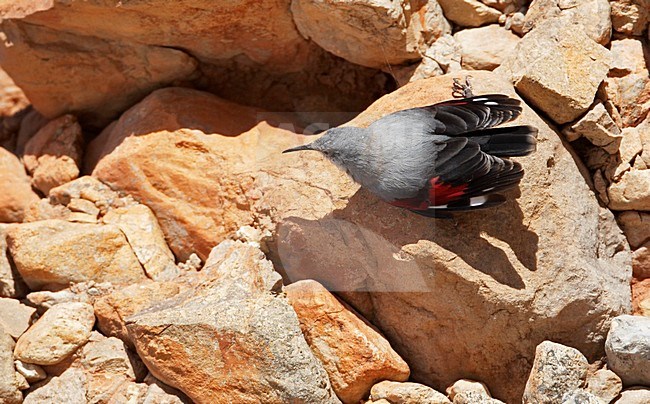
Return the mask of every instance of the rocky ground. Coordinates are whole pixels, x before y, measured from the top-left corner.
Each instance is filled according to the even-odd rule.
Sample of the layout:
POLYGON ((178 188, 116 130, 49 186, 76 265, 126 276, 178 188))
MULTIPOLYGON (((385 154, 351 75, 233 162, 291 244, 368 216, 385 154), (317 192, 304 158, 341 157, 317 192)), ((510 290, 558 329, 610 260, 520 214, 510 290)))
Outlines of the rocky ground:
POLYGON ((372 403, 376 404, 489 403, 650 403, 650 147, 649 0, 376 0, 110 1, 0 1, 0 66, 0 295, 0 403, 372 403), (521 98, 526 105, 517 123, 539 128, 537 153, 518 159, 527 171, 520 187, 503 206, 446 220, 427 219, 380 202, 320 156, 312 153, 280 154, 282 150, 310 140, 301 134, 314 132, 314 122, 365 126, 387 113, 450 99, 453 79, 470 76, 476 94, 502 93, 521 98))

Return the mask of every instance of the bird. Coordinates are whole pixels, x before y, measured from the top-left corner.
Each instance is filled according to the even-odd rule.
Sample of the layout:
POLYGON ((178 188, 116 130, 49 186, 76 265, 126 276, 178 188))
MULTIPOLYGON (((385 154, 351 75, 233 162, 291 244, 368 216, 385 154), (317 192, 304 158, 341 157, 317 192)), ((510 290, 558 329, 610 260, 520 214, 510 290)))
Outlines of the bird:
POLYGON ((452 213, 493 207, 504 203, 507 199, 501 192, 517 187, 524 174, 523 165, 508 158, 528 155, 536 150, 537 128, 527 125, 497 127, 518 118, 522 112, 521 101, 503 94, 488 94, 454 99, 427 106, 402 110, 387 115, 375 121, 366 128, 347 126, 331 128, 314 142, 287 149, 282 152, 313 151, 320 152, 337 166, 351 176, 353 180, 387 203, 427 217, 450 218, 452 213))

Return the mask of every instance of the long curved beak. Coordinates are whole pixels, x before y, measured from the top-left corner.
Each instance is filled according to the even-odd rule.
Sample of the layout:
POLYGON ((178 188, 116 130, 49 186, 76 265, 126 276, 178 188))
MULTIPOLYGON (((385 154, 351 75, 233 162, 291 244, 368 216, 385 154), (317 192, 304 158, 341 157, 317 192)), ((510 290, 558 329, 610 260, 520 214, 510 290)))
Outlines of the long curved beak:
POLYGON ((299 146, 284 150, 282 153, 295 152, 295 151, 312 150, 311 144, 305 144, 307 145, 303 145, 299 146))

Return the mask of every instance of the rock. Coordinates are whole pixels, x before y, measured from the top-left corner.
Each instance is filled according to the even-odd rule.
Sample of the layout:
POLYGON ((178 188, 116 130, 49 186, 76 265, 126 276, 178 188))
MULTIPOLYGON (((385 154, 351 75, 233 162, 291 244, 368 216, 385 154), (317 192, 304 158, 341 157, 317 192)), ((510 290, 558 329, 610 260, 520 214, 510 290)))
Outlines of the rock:
POLYGON ((90 176, 84 176, 80 178, 55 188, 50 191, 49 197, 52 202, 67 207, 76 200, 85 200, 91 202, 100 209, 100 213, 105 214, 110 207, 121 207, 124 205, 120 203, 118 194, 107 186, 99 181, 95 178, 90 176))
POLYGON ((14 339, 18 339, 29 327, 33 318, 36 309, 23 304, 18 300, 6 298, 0 298, 0 327, 3 327, 5 332, 11 335, 14 339))
POLYGON ((456 404, 505 404, 501 401, 485 395, 480 392, 472 391, 465 391, 457 394, 454 398, 453 403, 456 404))
POLYGON ((604 369, 600 369, 593 374, 588 376, 586 382, 586 391, 598 397, 606 403, 610 403, 618 396, 622 389, 622 383, 620 378, 615 373, 610 370, 604 369))
POLYGON ((50 309, 31 327, 18 339, 14 353, 15 358, 24 362, 40 365, 51 365, 62 361, 77 349, 88 341, 95 319, 92 308, 89 304, 74 302, 55 305, 50 309))
POLYGON ((610 154, 616 154, 619 150, 619 148, 622 137, 621 131, 615 123, 607 111, 602 103, 596 103, 586 114, 577 121, 567 126, 563 131, 563 133, 569 141, 573 141, 582 136, 588 139, 594 145, 602 148, 610 154))
POLYGON ((633 309, 632 314, 650 317, 650 279, 645 279, 641 280, 633 279, 631 284, 632 294, 632 307, 633 309))
POLYGON ((15 344, 11 336, 0 326, 0 401, 4 404, 18 404, 22 402, 23 398, 22 393, 20 392, 18 379, 16 377, 16 371, 14 367, 13 356, 13 352, 15 344))
POLYGON ((586 358, 576 349, 545 340, 537 347, 534 364, 524 392, 523 403, 559 403, 565 395, 581 387, 585 379, 589 365, 586 358))
POLYGON ((456 395, 465 392, 475 392, 486 396, 491 397, 489 390, 485 384, 483 383, 466 379, 460 379, 452 384, 451 386, 446 389, 447 396, 453 401, 456 395))
MULTIPOLYGON (((132 402, 150 404, 191 404, 191 401, 184 396, 180 391, 180 396, 170 393, 155 383, 150 384, 140 383, 122 383, 120 387, 110 398, 109 404, 131 403, 132 402)), ((168 389, 175 390, 170 388, 168 389)))
POLYGON ((0 50, 1 64, 23 90, 37 110, 51 119, 66 113, 74 113, 87 125, 100 127, 156 89, 180 83, 210 89, 230 99, 283 111, 358 111, 385 92, 386 75, 376 70, 360 67, 335 57, 300 35, 293 20, 289 0, 275 0, 261 5, 253 0, 215 5, 211 0, 200 0, 172 4, 163 0, 149 0, 139 4, 71 3, 61 0, 37 4, 29 0, 22 0, 2 5, 3 21, 0 28, 7 40, 0 50))
MULTIPOLYGON (((425 52, 423 56, 423 65, 428 60, 435 62, 445 73, 458 71, 461 70, 461 58, 462 56, 460 43, 451 35, 444 35, 432 44, 425 52)), ((416 71, 415 76, 423 70, 420 66, 416 71)), ((429 77, 420 73, 422 79, 429 77)))
POLYGON ((484 27, 461 30, 454 34, 454 38, 459 42, 462 50, 462 68, 472 70, 493 70, 501 64, 503 60, 507 58, 509 54, 516 46, 520 40, 518 36, 496 24, 492 24, 484 27))
POLYGON ((547 20, 556 18, 561 20, 563 24, 577 26, 573 29, 583 31, 592 39, 602 45, 608 45, 611 36, 612 26, 610 18, 610 3, 606 0, 537 0, 531 3, 525 16, 525 21, 523 27, 523 33, 526 34, 547 20))
POLYGON ((24 296, 26 292, 26 286, 9 260, 7 255, 6 234, 7 225, 1 224, 0 222, 0 297, 20 298, 24 296))
POLYGON ((632 264, 633 266, 633 276, 638 279, 642 280, 645 279, 650 278, 650 241, 643 246, 634 251, 632 264))
POLYGON ((631 127, 640 125, 646 118, 650 109, 650 74, 646 65, 643 42, 637 39, 625 38, 611 41, 611 51, 613 64, 608 76, 605 80, 599 93, 600 98, 609 100, 616 108, 621 117, 623 127, 631 127))
POLYGON ((650 195, 647 191, 650 187, 650 170, 634 170, 624 173, 618 182, 612 183, 608 189, 608 196, 610 201, 609 208, 616 210, 646 210, 650 209, 650 195))
POLYGON ((294 308, 300 322, 300 326, 307 342, 314 354, 323 364, 327 372, 334 391, 342 402, 356 404, 365 398, 373 385, 379 381, 386 380, 402 382, 409 378, 409 367, 391 347, 381 334, 364 319, 357 316, 351 308, 340 301, 317 282, 306 280, 289 285, 284 289, 290 304, 294 308))
POLYGON ((86 380, 86 376, 83 370, 76 368, 70 368, 58 376, 49 378, 40 383, 36 384, 34 389, 27 394, 22 404, 65 403, 86 403, 86 391, 85 386, 86 380))
POLYGON ((618 375, 626 386, 637 384, 644 385, 650 385, 650 318, 638 316, 622 315, 613 319, 610 330, 608 334, 605 346, 609 368, 618 375))
MULTIPOLYGON (((539 127, 537 152, 519 160, 526 169, 518 198, 497 209, 455 216, 454 222, 425 220, 404 210, 391 207, 355 185, 342 172, 332 171, 331 164, 316 154, 279 155, 277 162, 269 157, 252 187, 261 191, 262 197, 253 204, 259 223, 275 223, 269 255, 288 282, 312 278, 340 295, 382 331, 389 342, 411 367, 411 380, 442 390, 469 374, 487 384, 494 396, 506 402, 520 401, 537 343, 549 338, 578 348, 592 361, 602 357, 606 326, 612 317, 630 311, 630 259, 627 244, 610 211, 599 206, 575 162, 553 130, 526 106, 517 123, 539 127)), ((449 98, 452 79, 467 73, 415 81, 378 101, 350 124, 363 126, 392 111, 435 103, 449 98)), ((514 94, 511 86, 491 72, 472 71, 475 94, 499 93, 514 94)))
POLYGON ((300 331, 298 319, 285 298, 270 291, 277 290, 279 276, 260 251, 241 242, 224 242, 213 250, 201 275, 206 281, 195 288, 131 317, 127 321, 127 328, 140 356, 154 376, 163 382, 179 389, 196 402, 255 402, 262 400, 267 403, 298 402, 340 403, 332 391, 324 368, 311 352, 300 331))
POLYGON ((401 64, 419 59, 421 51, 438 38, 451 32, 451 28, 437 2, 394 2, 386 0, 376 0, 360 2, 350 1, 338 1, 292 0, 291 9, 297 28, 304 37, 313 41, 323 48, 335 55, 360 65, 378 68, 394 64, 401 64))
POLYGON ((563 404, 608 404, 597 396, 587 391, 581 389, 577 389, 572 391, 565 394, 561 399, 563 404))
POLYGON ((156 280, 169 280, 178 276, 180 270, 176 267, 174 256, 165 241, 164 235, 153 212, 145 205, 140 204, 132 206, 110 210, 101 220, 105 223, 115 225, 123 232, 149 278, 156 280))
POLYGON ((517 89, 524 98, 546 113, 558 124, 566 123, 577 118, 592 105, 597 89, 607 74, 611 59, 609 51, 596 43, 582 31, 564 23, 559 19, 550 19, 540 24, 523 38, 509 58, 504 61, 497 71, 511 78, 517 89))
POLYGON ((32 191, 29 179, 22 164, 16 156, 3 148, 0 148, 0 222, 22 222, 26 211, 29 206, 39 200, 39 197, 32 191))
POLYGON ((57 286, 67 287, 70 283, 87 281, 123 283, 131 283, 146 279, 145 275, 136 257, 123 234, 118 227, 111 225, 80 224, 57 220, 56 219, 18 225, 10 229, 7 234, 9 250, 19 272, 24 280, 31 289, 51 288, 57 286))
POLYGON ((125 323, 125 319, 135 314, 145 310, 164 300, 172 297, 178 294, 181 290, 178 283, 170 282, 162 282, 146 281, 134 285, 130 285, 100 298, 95 301, 94 306, 95 313, 97 320, 98 329, 106 335, 116 337, 120 339, 131 346, 134 346, 129 338, 125 323))
POLYGON ((613 404, 645 404, 649 402, 650 398, 650 389, 645 388, 641 387, 632 387, 621 392, 620 397, 613 404))
POLYGON ((487 6, 477 0, 438 0, 446 18, 454 23, 463 27, 479 27, 479 26, 497 22, 501 13, 497 10, 487 6))
POLYGON ((82 157, 82 150, 83 136, 81 127, 73 115, 64 115, 50 122, 42 128, 25 144, 24 159, 25 166, 32 177, 32 185, 46 195, 53 188, 74 180, 79 176, 82 157))
MULTIPOLYGON (((250 206, 258 196, 250 191, 253 180, 251 168, 278 149, 290 146, 296 137, 291 132, 257 121, 261 114, 269 121, 286 122, 284 118, 232 103, 203 92, 177 88, 167 88, 153 93, 122 116, 111 132, 105 135, 105 140, 96 139, 89 148, 101 150, 93 176, 115 189, 126 193, 151 208, 158 220, 171 249, 180 261, 185 261, 194 252, 205 261, 211 249, 227 236, 243 226, 254 224, 250 206)), ((94 167, 94 162, 86 161, 87 166, 94 167)))
POLYGON ((639 212, 635 211, 627 211, 619 213, 618 220, 629 242, 632 249, 637 249, 650 240, 650 213, 639 212))
POLYGON ((81 302, 91 304, 97 299, 112 292, 113 288, 112 284, 107 282, 103 283, 96 283, 92 281, 75 284, 65 289, 59 290, 55 292, 47 291, 40 291, 29 293, 25 299, 28 301, 42 313, 57 304, 73 302, 81 302))
POLYGON ((429 404, 447 404, 451 403, 445 395, 421 384, 409 382, 383 381, 374 385, 371 390, 370 397, 374 404, 383 400, 391 404, 406 404, 410 403, 429 404))
POLYGON ((19 360, 15 360, 14 363, 17 372, 21 374, 25 379, 28 383, 34 383, 47 378, 47 375, 45 371, 41 366, 33 364, 23 362, 19 360))
POLYGON ((629 35, 642 36, 650 20, 650 5, 647 0, 615 0, 611 2, 611 16, 613 29, 618 32, 629 35))

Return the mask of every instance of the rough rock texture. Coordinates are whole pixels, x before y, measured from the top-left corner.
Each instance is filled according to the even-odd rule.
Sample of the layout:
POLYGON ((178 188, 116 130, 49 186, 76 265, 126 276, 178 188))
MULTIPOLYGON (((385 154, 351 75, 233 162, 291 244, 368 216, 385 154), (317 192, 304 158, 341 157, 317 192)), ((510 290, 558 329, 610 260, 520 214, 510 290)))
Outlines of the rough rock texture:
POLYGON ((612 30, 612 26, 610 16, 610 2, 607 0, 536 0, 531 3, 525 16, 523 28, 523 32, 527 33, 542 23, 547 20, 556 18, 561 20, 563 24, 569 25, 573 25, 575 29, 583 31, 592 39, 602 45, 608 45, 612 30))
POLYGON ((181 390, 197 403, 229 402, 250 403, 261 401, 267 403, 300 402, 340 403, 332 391, 324 368, 311 352, 302 335, 297 318, 286 299, 270 292, 278 288, 279 276, 258 249, 239 242, 224 242, 214 249, 200 275, 209 279, 198 287, 129 318, 127 328, 140 356, 154 376, 166 383, 181 390))
POLYGON ((73 115, 64 115, 50 122, 42 128, 25 144, 24 159, 25 166, 32 177, 32 185, 46 195, 53 188, 74 180, 79 176, 82 157, 83 134, 80 126, 73 115))
POLYGON ((629 242, 632 249, 637 249, 650 240, 650 213, 639 212, 635 211, 626 211, 618 215, 618 220, 629 242))
POLYGON ((92 280, 98 282, 130 283, 146 279, 144 272, 124 235, 116 226, 72 223, 60 220, 47 220, 13 226, 7 233, 9 250, 19 272, 24 280, 31 289, 49 288, 59 286, 67 287, 71 282, 80 282, 92 280))
POLYGON ((622 383, 620 378, 615 373, 610 370, 605 369, 601 369, 587 377, 585 390, 600 398, 606 403, 610 403, 618 396, 622 389, 622 383))
POLYGON ((290 285, 284 288, 289 302, 295 310, 300 322, 300 326, 307 342, 318 359, 323 363, 336 394, 344 403, 356 403, 365 398, 373 385, 381 380, 406 381, 410 375, 408 366, 391 347, 381 334, 364 319, 357 316, 350 307, 341 302, 316 281, 305 280, 290 285))
POLYGON ((615 0, 611 2, 611 14, 613 29, 618 32, 625 34, 639 36, 643 34, 647 27, 650 20, 650 3, 646 0, 615 0))
POLYGON ((30 180, 25 171, 23 165, 15 155, 5 149, 0 147, 0 222, 22 222, 27 208, 32 204, 38 201, 39 198, 32 189, 30 184, 30 180))
POLYGON ((624 385, 628 386, 637 384, 642 385, 650 385, 650 318, 638 316, 623 315, 613 319, 611 328, 608 334, 605 346, 608 361, 608 365, 621 379, 624 385))
POLYGON ((563 133, 569 141, 574 141, 582 136, 589 140, 594 145, 600 147, 611 154, 616 154, 619 150, 622 136, 620 128, 616 124, 602 103, 598 102, 583 116, 575 122, 567 126, 563 131, 563 133))
POLYGON ((497 22, 501 12, 482 3, 477 0, 437 0, 444 12, 445 17, 456 24, 465 27, 476 27, 497 22))
POLYGON ((529 403, 541 404, 546 403, 551 404, 561 402, 564 396, 583 385, 589 365, 586 358, 576 349, 545 340, 537 348, 532 370, 527 383, 522 400, 524 404, 529 403))
MULTIPOLYGON (((413 381, 428 383, 440 391, 469 373, 489 385, 494 396, 509 401, 520 399, 536 345, 548 338, 577 347, 592 360, 603 354, 604 333, 610 317, 630 310, 630 254, 611 213, 599 206, 572 158, 554 132, 527 107, 519 122, 539 127, 538 152, 520 159, 526 170, 519 199, 491 211, 458 215, 455 221, 430 221, 382 203, 350 181, 347 176, 316 153, 284 155, 279 151, 298 143, 311 141, 265 123, 258 124, 249 116, 255 112, 194 91, 170 89, 158 91, 123 116, 110 135, 96 141, 105 155, 96 166, 94 176, 150 206, 158 218, 172 250, 181 261, 195 251, 205 259, 211 245, 253 220, 274 233, 269 253, 291 281, 313 278, 332 290, 348 291, 344 298, 384 332, 394 349, 410 364, 413 381), (482 334, 465 332, 469 329, 482 329, 482 334), (194 206, 185 205, 183 200, 194 200, 194 206), (237 125, 227 117, 239 116, 237 125)), ((352 123, 364 126, 386 113, 414 106, 431 104, 450 98, 451 75, 413 82, 376 103, 352 123)), ((515 93, 510 85, 490 72, 472 71, 476 93, 515 93)))
POLYGON ((499 66, 509 55, 513 51, 520 39, 518 36, 496 24, 478 28, 461 30, 454 34, 454 38, 459 42, 462 50, 462 68, 472 70, 492 70, 499 66))
POLYGON ((650 169, 637 170, 633 169, 624 173, 618 182, 612 183, 607 191, 608 197, 610 202, 608 206, 612 209, 617 210, 647 210, 650 206, 650 195, 647 191, 650 187, 650 169))
POLYGON ((452 400, 454 400, 455 396, 461 393, 470 391, 482 394, 488 397, 492 397, 486 385, 480 382, 470 380, 466 379, 462 379, 455 382, 450 386, 446 390, 447 396, 452 400))
POLYGON ((645 316, 650 318, 650 279, 643 279, 641 280, 633 279, 631 284, 632 294, 632 306, 633 310, 632 314, 645 316))
POLYGON ((383 381, 374 385, 371 390, 370 395, 371 402, 382 402, 381 400, 391 404, 406 404, 410 403, 431 404, 451 404, 450 400, 445 395, 430 388, 424 385, 416 383, 407 382, 383 381))
POLYGON ((21 0, 3 3, 0 8, 3 18, 0 28, 6 39, 0 47, 0 63, 24 91, 37 110, 52 119, 64 113, 74 113, 83 121, 100 128, 116 115, 157 88, 179 83, 205 88, 241 102, 285 110, 310 111, 357 111, 386 90, 387 78, 384 73, 354 65, 334 56, 300 36, 292 18, 289 0, 274 0, 261 3, 251 0, 215 4, 212 0, 195 0, 171 3, 164 0, 119 3, 98 1, 81 2, 21 0))
POLYGON ((313 0, 292 0, 291 9, 297 28, 304 37, 313 41, 326 50, 340 57, 360 65, 379 68, 420 59, 420 53, 430 44, 443 35, 451 32, 451 27, 445 18, 438 2, 433 1, 410 2, 406 1, 372 0, 357 1, 313 0))
POLYGON ((75 302, 71 303, 62 303, 54 306, 50 309, 28 330, 18 339, 14 354, 15 358, 27 363, 42 365, 52 365, 60 362, 88 341, 95 321, 92 306, 85 303, 75 302))
POLYGON ((108 336, 113 336, 118 338, 133 347, 133 343, 129 339, 125 323, 125 319, 137 313, 145 310, 159 302, 177 295, 181 291, 179 283, 167 282, 160 282, 146 281, 117 290, 112 293, 97 299, 94 304, 95 314, 97 318, 98 327, 101 332, 108 336))
MULTIPOLYGON (((566 151, 557 135, 526 107, 519 122, 539 127, 538 152, 520 160, 526 170, 519 199, 491 211, 456 216, 455 221, 431 221, 384 204, 358 187, 350 189, 350 181, 343 173, 331 172, 329 163, 311 153, 280 156, 277 168, 260 170, 274 174, 272 179, 262 175, 258 181, 265 191, 255 207, 277 224, 271 250, 273 258, 291 281, 313 278, 332 290, 343 291, 342 296, 383 332, 399 354, 409 363, 413 380, 429 384, 440 390, 468 374, 490 386, 494 396, 509 402, 520 399, 536 345, 547 338, 574 346, 593 360, 603 354, 604 331, 611 317, 630 310, 629 280, 631 272, 626 243, 611 214, 599 206, 570 154, 566 151), (309 188, 320 187, 318 198, 308 197, 309 188), (479 335, 466 331, 480 328, 479 335), (318 179, 327 172, 327 181, 318 179)), ((363 126, 389 112, 448 99, 452 76, 443 76, 415 82, 380 100, 351 123, 363 126)), ((513 93, 510 86, 491 73, 473 71, 475 93, 513 93)))
POLYGON ((650 390, 642 387, 635 387, 637 388, 632 388, 622 391, 620 397, 613 404, 645 404, 650 402, 650 390))
POLYGON ((26 396, 23 404, 64 403, 86 403, 86 390, 85 386, 87 378, 84 372, 78 368, 70 368, 61 374, 47 379, 40 383, 35 385, 36 388, 26 396))
POLYGON ((291 145, 295 138, 290 132, 273 126, 288 120, 279 116, 228 102, 206 93, 188 89, 170 88, 157 91, 129 110, 112 126, 91 143, 87 167, 94 170, 92 175, 114 188, 125 192, 152 209, 159 221, 171 249, 180 261, 184 261, 195 252, 205 261, 212 247, 244 225, 253 224, 251 206, 260 192, 251 192, 254 170, 267 159, 276 157, 277 150, 291 145))
POLYGON ((551 119, 560 124, 574 120, 587 110, 593 102, 596 91, 608 72, 611 58, 608 50, 595 42, 582 31, 566 24, 560 19, 550 19, 540 24, 522 39, 513 53, 497 70, 511 78, 519 93, 528 101, 549 115, 551 119))
POLYGON ((15 269, 10 263, 7 250, 6 237, 6 232, 8 225, 0 224, 0 297, 6 297, 15 298, 24 297, 27 288, 15 269))
POLYGON ((123 232, 147 274, 153 280, 167 280, 175 278, 179 274, 179 270, 176 266, 174 255, 167 245, 163 233, 153 212, 145 205, 140 204, 122 208, 112 209, 101 219, 105 223, 115 225, 123 232))
POLYGON ((18 339, 29 327, 33 318, 36 309, 23 304, 19 301, 15 299, 0 298, 0 326, 15 339, 18 339))
POLYGON ((493 398, 479 392, 473 391, 466 391, 458 394, 454 397, 453 404, 505 404, 501 401, 493 398))
POLYGON ((23 397, 19 388, 19 384, 14 366, 13 353, 15 343, 11 336, 0 326, 0 402, 3 404, 18 404, 22 402, 23 397))
POLYGON ((646 55, 642 41, 638 39, 627 38, 613 40, 610 46, 613 64, 611 69, 601 88, 600 97, 613 103, 620 115, 623 128, 637 126, 646 119, 650 110, 650 74, 646 62, 646 55))
POLYGON ((582 389, 577 389, 563 395, 561 399, 561 404, 605 404, 607 403, 597 396, 589 392, 582 389))

